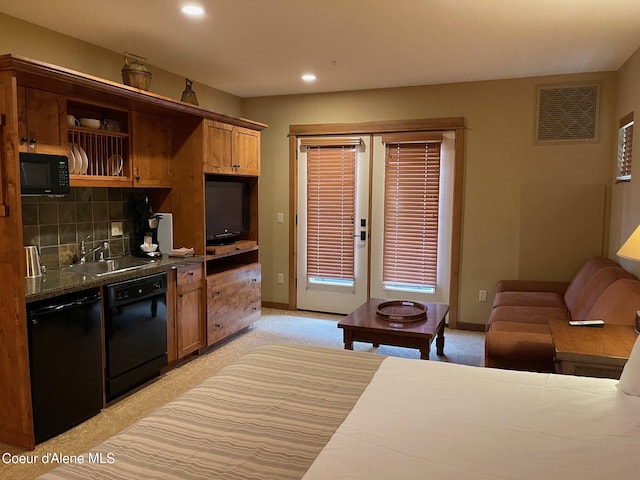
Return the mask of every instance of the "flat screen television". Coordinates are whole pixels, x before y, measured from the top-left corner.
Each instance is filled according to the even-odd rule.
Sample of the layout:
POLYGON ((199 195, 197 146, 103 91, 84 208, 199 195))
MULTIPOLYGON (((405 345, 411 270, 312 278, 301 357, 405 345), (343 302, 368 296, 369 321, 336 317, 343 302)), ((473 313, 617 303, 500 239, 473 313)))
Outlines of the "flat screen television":
POLYGON ((249 189, 247 183, 235 181, 222 181, 206 180, 205 185, 206 238, 207 245, 213 245, 230 244, 244 236, 249 231, 250 211, 249 189))

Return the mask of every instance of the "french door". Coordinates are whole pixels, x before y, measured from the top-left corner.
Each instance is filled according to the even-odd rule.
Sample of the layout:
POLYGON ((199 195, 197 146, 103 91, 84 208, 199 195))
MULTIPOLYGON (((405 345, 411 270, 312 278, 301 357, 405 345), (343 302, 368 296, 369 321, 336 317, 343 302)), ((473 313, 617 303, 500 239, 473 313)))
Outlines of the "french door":
POLYGON ((350 313, 370 297, 450 304, 452 251, 454 232, 454 185, 457 132, 447 132, 386 135, 364 135, 354 142, 352 137, 310 139, 303 137, 297 139, 297 202, 296 307, 300 309, 337 313, 350 313))
POLYGON ((298 177, 297 294, 297 309, 338 313, 349 313, 366 301, 368 294, 368 218, 370 141, 369 137, 333 137, 318 139, 304 139, 298 142, 298 177))

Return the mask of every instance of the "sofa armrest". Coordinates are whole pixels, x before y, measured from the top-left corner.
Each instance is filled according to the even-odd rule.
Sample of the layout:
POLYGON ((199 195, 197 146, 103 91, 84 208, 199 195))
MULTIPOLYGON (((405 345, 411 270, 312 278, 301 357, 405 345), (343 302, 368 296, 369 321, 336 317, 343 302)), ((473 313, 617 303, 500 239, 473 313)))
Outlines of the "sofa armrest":
POLYGON ((563 295, 568 287, 570 282, 546 281, 524 280, 501 280, 497 282, 496 289, 496 293, 505 292, 554 292, 563 295))

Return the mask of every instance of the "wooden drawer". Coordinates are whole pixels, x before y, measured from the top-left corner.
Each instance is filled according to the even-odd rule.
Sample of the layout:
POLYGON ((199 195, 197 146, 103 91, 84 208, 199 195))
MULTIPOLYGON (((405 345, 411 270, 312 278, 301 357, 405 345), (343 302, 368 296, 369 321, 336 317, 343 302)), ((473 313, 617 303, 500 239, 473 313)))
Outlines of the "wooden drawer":
POLYGON ((187 285, 194 282, 200 282, 203 276, 203 269, 201 263, 193 263, 195 264, 182 265, 177 268, 177 285, 182 286, 187 285))
POLYGON ((260 318, 261 310, 261 273, 260 264, 254 263, 212 275, 207 277, 207 344, 211 345, 247 327, 260 318))

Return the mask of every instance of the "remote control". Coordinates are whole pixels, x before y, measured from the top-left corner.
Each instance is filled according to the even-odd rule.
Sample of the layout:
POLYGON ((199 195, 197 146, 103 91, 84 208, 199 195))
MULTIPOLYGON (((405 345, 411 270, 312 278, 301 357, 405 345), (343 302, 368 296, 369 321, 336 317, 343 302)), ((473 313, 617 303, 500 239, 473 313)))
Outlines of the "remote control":
POLYGON ((602 320, 576 320, 572 321, 569 321, 569 324, 573 326, 585 326, 596 327, 600 327, 604 326, 604 321, 602 320))

